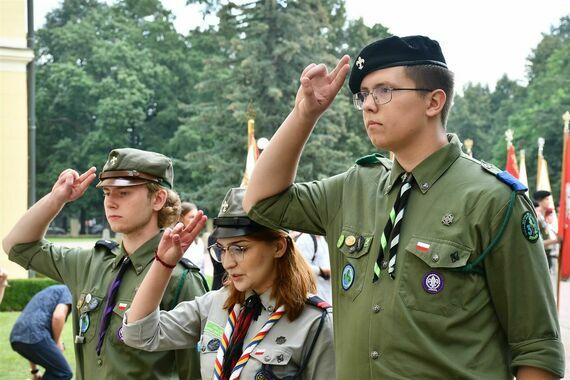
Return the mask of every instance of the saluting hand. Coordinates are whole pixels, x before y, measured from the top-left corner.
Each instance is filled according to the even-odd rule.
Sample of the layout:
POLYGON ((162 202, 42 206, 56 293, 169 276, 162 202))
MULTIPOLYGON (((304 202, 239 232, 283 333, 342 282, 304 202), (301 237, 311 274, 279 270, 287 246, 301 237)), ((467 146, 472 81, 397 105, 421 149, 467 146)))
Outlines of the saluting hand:
POLYGON ((157 255, 163 261, 171 265, 175 265, 183 255, 184 251, 182 247, 186 248, 193 242, 205 225, 207 218, 201 209, 192 220, 185 228, 182 223, 178 223, 174 228, 167 228, 164 233, 158 246, 157 255))
POLYGON ((349 69, 349 56, 345 54, 338 62, 334 70, 329 72, 324 64, 317 65, 313 63, 306 67, 302 73, 300 79, 301 85, 297 93, 295 101, 295 105, 299 110, 302 116, 312 118, 318 118, 330 105, 340 90, 343 84, 349 69))
POLYGON ((58 200, 63 203, 71 202, 81 197, 96 177, 96 167, 92 167, 80 175, 74 169, 67 169, 62 172, 53 187, 51 193, 58 200))

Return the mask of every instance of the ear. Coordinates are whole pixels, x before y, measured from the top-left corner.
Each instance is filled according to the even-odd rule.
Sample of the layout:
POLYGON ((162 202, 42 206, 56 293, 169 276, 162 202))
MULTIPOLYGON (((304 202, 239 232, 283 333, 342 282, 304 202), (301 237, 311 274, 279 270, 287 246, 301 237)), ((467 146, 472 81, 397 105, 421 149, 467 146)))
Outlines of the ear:
POLYGON ((426 98, 427 105, 426 112, 427 117, 434 117, 441 113, 443 108, 446 103, 447 97, 445 92, 441 89, 437 89, 432 92, 426 98))
POLYGON ((275 250, 274 257, 277 258, 281 258, 285 253, 287 249, 288 245, 288 238, 284 237, 277 240, 274 245, 275 246, 275 250))
POLYGON ((167 191, 163 188, 161 188, 153 194, 152 201, 152 206, 154 211, 159 211, 163 208, 168 196, 167 191))

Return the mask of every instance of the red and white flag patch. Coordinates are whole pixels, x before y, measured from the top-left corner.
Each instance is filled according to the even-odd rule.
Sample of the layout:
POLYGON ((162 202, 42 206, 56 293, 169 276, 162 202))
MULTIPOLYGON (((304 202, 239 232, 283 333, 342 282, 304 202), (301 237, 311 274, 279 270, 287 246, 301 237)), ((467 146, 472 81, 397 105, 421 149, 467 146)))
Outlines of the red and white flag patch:
POLYGON ((118 309, 121 311, 125 311, 127 307, 127 303, 119 303, 118 305, 118 309))
POLYGON ((428 252, 430 249, 430 244, 424 242, 418 241, 416 245, 416 249, 423 252, 428 252))

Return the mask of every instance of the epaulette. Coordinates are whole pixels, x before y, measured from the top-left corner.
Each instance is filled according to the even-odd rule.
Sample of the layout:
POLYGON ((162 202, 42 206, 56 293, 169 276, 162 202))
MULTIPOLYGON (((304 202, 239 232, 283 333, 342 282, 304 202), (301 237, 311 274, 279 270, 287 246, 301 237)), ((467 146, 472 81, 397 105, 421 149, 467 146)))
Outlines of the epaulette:
POLYGON ((498 179, 502 182, 508 185, 512 190, 517 191, 527 191, 528 187, 521 182, 509 173, 510 172, 500 170, 500 169, 493 165, 483 161, 480 162, 482 169, 494 175, 498 179))
POLYGON ((98 240, 95 244, 95 247, 100 246, 102 246, 106 248, 111 251, 119 246, 119 243, 112 240, 104 239, 100 239, 102 240, 98 240))
POLYGON ((188 259, 183 257, 179 260, 179 264, 180 264, 186 269, 192 270, 195 271, 199 271, 200 269, 200 268, 188 259))
POLYGON ((310 305, 314 306, 320 309, 325 310, 332 308, 332 305, 331 305, 327 302, 317 295, 312 295, 307 298, 306 303, 310 305))
POLYGON ((382 155, 378 153, 374 153, 366 156, 364 156, 356 160, 356 164, 362 166, 369 166, 379 164, 381 164, 387 168, 385 169, 391 169, 393 164, 392 161, 386 158, 382 155))

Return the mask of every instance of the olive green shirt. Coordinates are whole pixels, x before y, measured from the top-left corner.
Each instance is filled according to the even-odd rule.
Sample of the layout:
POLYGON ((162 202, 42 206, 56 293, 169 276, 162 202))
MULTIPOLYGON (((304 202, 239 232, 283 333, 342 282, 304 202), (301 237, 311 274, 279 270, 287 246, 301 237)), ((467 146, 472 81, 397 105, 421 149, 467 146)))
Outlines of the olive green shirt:
POLYGON ((512 188, 494 175, 500 171, 488 164, 479 162, 462 153, 457 137, 450 135, 450 143, 427 158, 412 171, 414 181, 404 215, 397 254, 395 279, 391 279, 386 270, 381 271, 378 282, 373 283, 373 269, 380 250, 380 239, 400 187, 396 180, 405 172, 400 165, 378 156, 367 156, 346 172, 321 181, 295 184, 282 193, 259 202, 250 213, 251 218, 266 225, 326 235, 329 245, 332 276, 337 379, 509 379, 519 366, 539 367, 562 377, 564 373, 564 354, 553 293, 543 247, 537 230, 534 210, 528 198, 521 192, 516 195, 513 209, 501 239, 483 262, 484 274, 458 272, 453 270, 473 262, 497 236, 507 211, 512 188), (426 278, 438 278, 430 283, 426 278))
MULTIPOLYGON (((119 338, 118 332, 122 325, 123 314, 130 305, 137 290, 154 260, 154 253, 162 234, 159 233, 129 256, 132 264, 126 271, 121 281, 112 315, 106 333, 100 355, 96 353, 101 318, 104 311, 108 289, 115 278, 126 252, 119 246, 111 250, 105 244, 97 244, 93 249, 71 248, 53 244, 46 240, 14 246, 9 255, 10 259, 24 267, 32 269, 67 285, 73 296, 73 335, 78 336, 80 314, 86 314, 88 319, 88 327, 84 335, 84 343, 75 343, 76 379, 193 379, 200 378, 198 353, 195 346, 187 350, 155 352, 146 352, 132 348, 124 344, 119 338)), ((186 276, 179 293, 178 301, 191 300, 206 292, 198 273, 191 270, 186 276)), ((163 309, 169 310, 184 270, 180 264, 175 269, 160 306, 163 309)))

